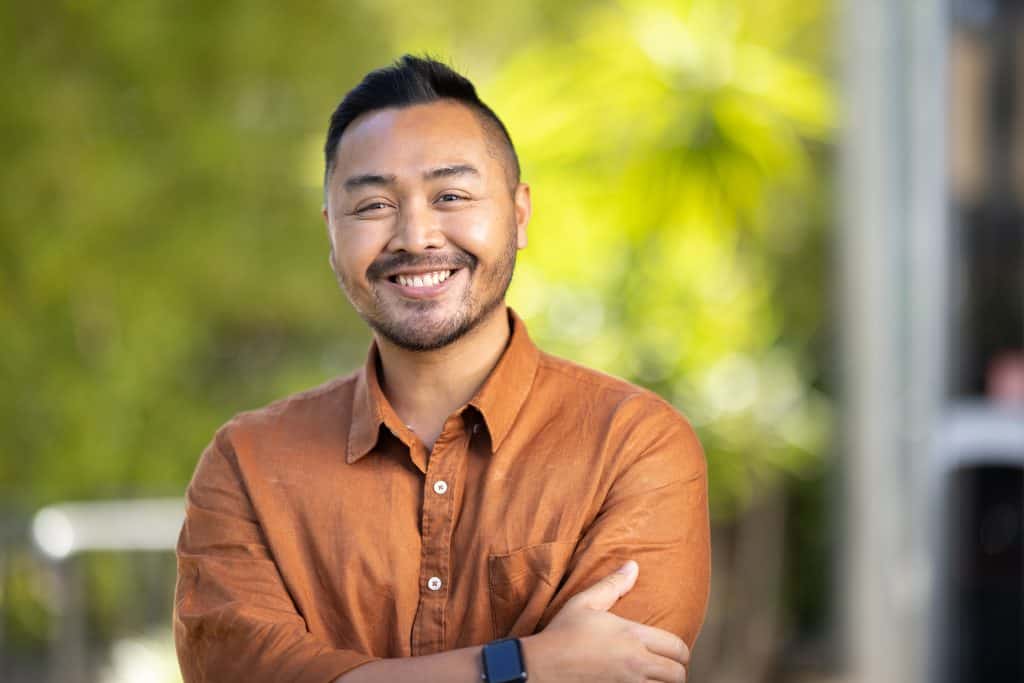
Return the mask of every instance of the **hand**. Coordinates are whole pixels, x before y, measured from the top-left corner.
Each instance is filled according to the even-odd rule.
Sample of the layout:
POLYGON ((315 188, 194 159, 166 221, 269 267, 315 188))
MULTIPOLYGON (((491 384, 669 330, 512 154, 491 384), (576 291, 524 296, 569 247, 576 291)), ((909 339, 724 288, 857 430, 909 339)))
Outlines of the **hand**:
POLYGON ((689 649, 679 637, 667 631, 621 618, 607 611, 618 599, 633 588, 640 568, 632 559, 621 568, 570 599, 542 632, 522 639, 523 648, 531 682, 542 683, 680 683, 686 680, 685 666, 689 663, 689 649))

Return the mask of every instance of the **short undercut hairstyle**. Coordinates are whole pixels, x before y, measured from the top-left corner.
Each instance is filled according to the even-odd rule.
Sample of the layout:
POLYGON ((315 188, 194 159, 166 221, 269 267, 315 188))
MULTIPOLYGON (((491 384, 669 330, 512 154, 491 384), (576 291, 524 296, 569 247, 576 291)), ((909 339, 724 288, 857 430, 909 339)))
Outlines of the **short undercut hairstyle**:
POLYGON ((447 100, 458 102, 472 110, 480 121, 493 154, 503 160, 512 188, 520 181, 520 166, 514 146, 506 128, 498 116, 479 97, 472 82, 446 65, 429 57, 422 58, 406 54, 391 65, 369 72, 359 84, 345 95, 331 116, 325 146, 325 169, 324 180, 325 192, 335 165, 337 147, 346 128, 358 117, 365 113, 387 108, 398 108, 447 100))

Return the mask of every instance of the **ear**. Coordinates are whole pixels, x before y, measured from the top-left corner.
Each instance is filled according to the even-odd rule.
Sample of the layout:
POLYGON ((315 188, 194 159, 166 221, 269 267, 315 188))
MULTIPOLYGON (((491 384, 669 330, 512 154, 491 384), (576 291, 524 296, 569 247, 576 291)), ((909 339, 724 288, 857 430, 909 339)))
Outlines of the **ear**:
POLYGON ((329 249, 328 260, 332 271, 337 275, 337 270, 335 262, 335 255, 333 234, 331 230, 330 222, 327 205, 325 203, 322 208, 322 216, 324 220, 329 242, 329 249))
POLYGON ((513 196, 516 223, 517 237, 517 249, 524 249, 527 245, 527 228, 532 212, 532 205, 529 185, 525 183, 519 183, 516 188, 513 196))
POLYGON ((325 201, 321 213, 325 226, 328 238, 332 248, 334 247, 334 237, 331 224, 329 209, 325 201))

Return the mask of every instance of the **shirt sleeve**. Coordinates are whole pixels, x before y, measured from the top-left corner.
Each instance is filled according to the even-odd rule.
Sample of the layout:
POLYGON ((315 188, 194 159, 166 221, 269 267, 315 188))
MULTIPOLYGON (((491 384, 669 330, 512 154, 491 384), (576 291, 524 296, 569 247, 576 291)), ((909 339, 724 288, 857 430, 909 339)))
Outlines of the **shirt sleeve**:
POLYGON ((186 515, 177 546, 177 576, 173 622, 174 639, 184 683, 222 683, 226 681, 317 683, 328 683, 345 672, 378 657, 350 650, 339 650, 310 633, 285 586, 242 482, 226 428, 221 429, 202 455, 186 494, 186 515))
POLYGON ((704 621, 710 589, 711 561, 706 459, 698 439, 688 421, 667 403, 655 398, 646 399, 631 398, 613 429, 621 434, 608 442, 618 466, 612 468, 612 480, 597 514, 584 533, 573 554, 565 580, 542 616, 538 630, 544 628, 572 595, 584 590, 631 559, 639 564, 639 575, 635 586, 609 610, 616 615, 673 632, 692 647, 704 621))

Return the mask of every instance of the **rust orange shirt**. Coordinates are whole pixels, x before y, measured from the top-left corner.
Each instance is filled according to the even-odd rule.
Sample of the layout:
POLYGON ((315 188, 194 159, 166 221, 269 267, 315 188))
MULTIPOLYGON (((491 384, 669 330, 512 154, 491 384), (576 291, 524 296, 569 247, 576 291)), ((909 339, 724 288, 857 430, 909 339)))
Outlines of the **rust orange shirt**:
POLYGON ((179 539, 174 634, 185 683, 245 681, 328 683, 350 669, 377 658, 423 655, 540 631, 570 598, 632 558, 641 566, 636 586, 613 606, 612 613, 674 632, 692 646, 704 618, 710 583, 710 542, 705 461, 699 442, 685 418, 652 392, 538 351, 520 319, 510 310, 511 338, 503 355, 476 396, 448 419, 431 452, 399 418, 380 389, 375 346, 361 371, 232 419, 221 428, 203 453, 187 491, 186 519, 179 539))

